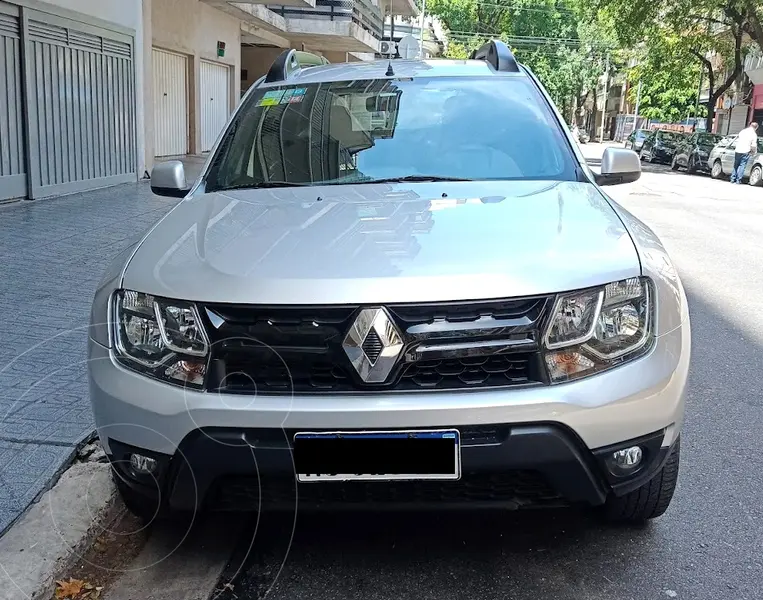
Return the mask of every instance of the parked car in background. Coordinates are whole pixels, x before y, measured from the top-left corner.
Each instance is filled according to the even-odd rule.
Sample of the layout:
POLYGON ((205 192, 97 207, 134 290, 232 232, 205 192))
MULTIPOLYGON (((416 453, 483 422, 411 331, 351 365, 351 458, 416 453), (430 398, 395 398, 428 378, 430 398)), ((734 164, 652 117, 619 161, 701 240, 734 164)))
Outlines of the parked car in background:
POLYGON ((646 138, 643 142, 640 153, 641 159, 651 163, 656 163, 671 164, 677 146, 684 138, 685 134, 670 131, 660 130, 653 130, 646 138))
POLYGON ((637 152, 641 150, 644 141, 649 134, 648 130, 641 129, 637 129, 632 132, 626 139, 625 144, 624 143, 625 148, 630 148, 637 152))
POLYGON ((686 169, 688 173, 693 173, 698 171, 711 172, 707 162, 712 149, 723 139, 723 135, 708 133, 695 133, 685 137, 676 147, 671 166, 673 170, 677 170, 682 167, 686 169))
MULTIPOLYGON (((716 179, 730 176, 733 169, 735 154, 735 144, 737 135, 725 137, 712 149, 707 160, 707 166, 710 170, 711 176, 716 179)), ((744 176, 750 185, 759 186, 763 184, 763 141, 758 137, 758 145, 757 152, 753 159, 748 161, 744 176)))

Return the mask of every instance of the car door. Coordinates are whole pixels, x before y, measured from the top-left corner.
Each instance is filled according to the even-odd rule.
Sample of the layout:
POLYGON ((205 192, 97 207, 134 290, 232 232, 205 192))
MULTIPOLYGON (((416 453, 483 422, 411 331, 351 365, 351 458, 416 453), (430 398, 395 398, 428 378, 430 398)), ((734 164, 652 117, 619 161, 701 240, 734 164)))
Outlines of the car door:
POLYGON ((651 149, 654 140, 656 136, 656 131, 652 131, 649 135, 648 134, 642 143, 641 148, 641 155, 646 157, 651 155, 651 149))
POLYGON ((692 153, 697 140, 697 134, 693 134, 684 138, 677 144, 675 154, 675 163, 681 166, 689 168, 689 159, 692 153))
POLYGON ((759 138, 757 142, 757 152, 748 160, 745 171, 745 176, 749 177, 754 164, 758 163, 761 155, 763 152, 763 141, 759 138))
POLYGON ((735 154, 734 145, 735 145, 737 136, 733 136, 726 139, 721 143, 724 144, 720 157, 723 169, 723 172, 728 175, 732 174, 734 163, 735 154))

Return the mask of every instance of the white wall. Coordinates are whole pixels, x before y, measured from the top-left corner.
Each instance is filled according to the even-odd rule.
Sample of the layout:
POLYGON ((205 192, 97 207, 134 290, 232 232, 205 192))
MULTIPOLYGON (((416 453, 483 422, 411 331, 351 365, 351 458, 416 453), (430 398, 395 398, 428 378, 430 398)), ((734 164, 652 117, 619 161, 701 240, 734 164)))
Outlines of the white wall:
MULTIPOLYGON (((151 36, 144 40, 144 51, 149 57, 144 61, 150 74, 151 55, 152 47, 164 49, 187 55, 191 63, 191 71, 189 79, 190 97, 190 110, 189 121, 191 125, 191 152, 196 152, 201 145, 200 132, 200 115, 197 109, 200 102, 199 77, 201 60, 208 60, 230 66, 230 94, 232 111, 240 97, 241 41, 241 21, 196 0, 144 0, 150 5, 151 23, 151 36), (226 43, 225 57, 217 57, 217 41, 226 43)), ((146 164, 152 164, 154 151, 153 96, 151 89, 146 91, 146 164)), ((151 87, 150 83, 151 77, 147 77, 147 88, 151 87)))
POLYGON ((243 90, 248 89, 257 79, 266 74, 275 60, 285 49, 281 48, 260 47, 246 46, 241 48, 241 68, 247 72, 247 78, 241 80, 241 86, 243 90))

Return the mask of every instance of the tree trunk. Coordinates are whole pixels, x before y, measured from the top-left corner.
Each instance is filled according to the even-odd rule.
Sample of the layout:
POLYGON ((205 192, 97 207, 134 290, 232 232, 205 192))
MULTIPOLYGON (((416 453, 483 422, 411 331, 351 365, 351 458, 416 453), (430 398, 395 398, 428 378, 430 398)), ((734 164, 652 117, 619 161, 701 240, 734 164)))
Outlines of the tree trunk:
POLYGON ((706 124, 706 131, 711 133, 712 129, 715 115, 715 103, 712 99, 707 101, 706 107, 707 111, 706 124))

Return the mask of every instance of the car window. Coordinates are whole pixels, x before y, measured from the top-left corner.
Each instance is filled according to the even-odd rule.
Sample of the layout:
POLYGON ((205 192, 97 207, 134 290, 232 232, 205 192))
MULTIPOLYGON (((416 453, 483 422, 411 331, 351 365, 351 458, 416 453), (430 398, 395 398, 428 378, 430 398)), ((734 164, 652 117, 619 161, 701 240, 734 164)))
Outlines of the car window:
POLYGON ((723 149, 727 148, 735 142, 736 138, 736 136, 727 136, 722 139, 719 143, 719 147, 723 149))
POLYGON ((660 131, 659 134, 660 140, 663 142, 672 143, 676 143, 680 142, 684 135, 676 132, 666 131, 660 131))
POLYGON ((478 179, 525 179, 576 180, 575 157, 560 125, 531 81, 526 77, 473 78, 469 77, 366 80, 262 88, 249 96, 225 133, 206 180, 208 190, 250 186, 273 181, 305 185, 360 182, 418 175, 478 179))
POLYGON ((701 133, 699 134, 695 134, 697 144, 705 146, 712 146, 719 143, 724 139, 721 135, 705 133, 701 133))

